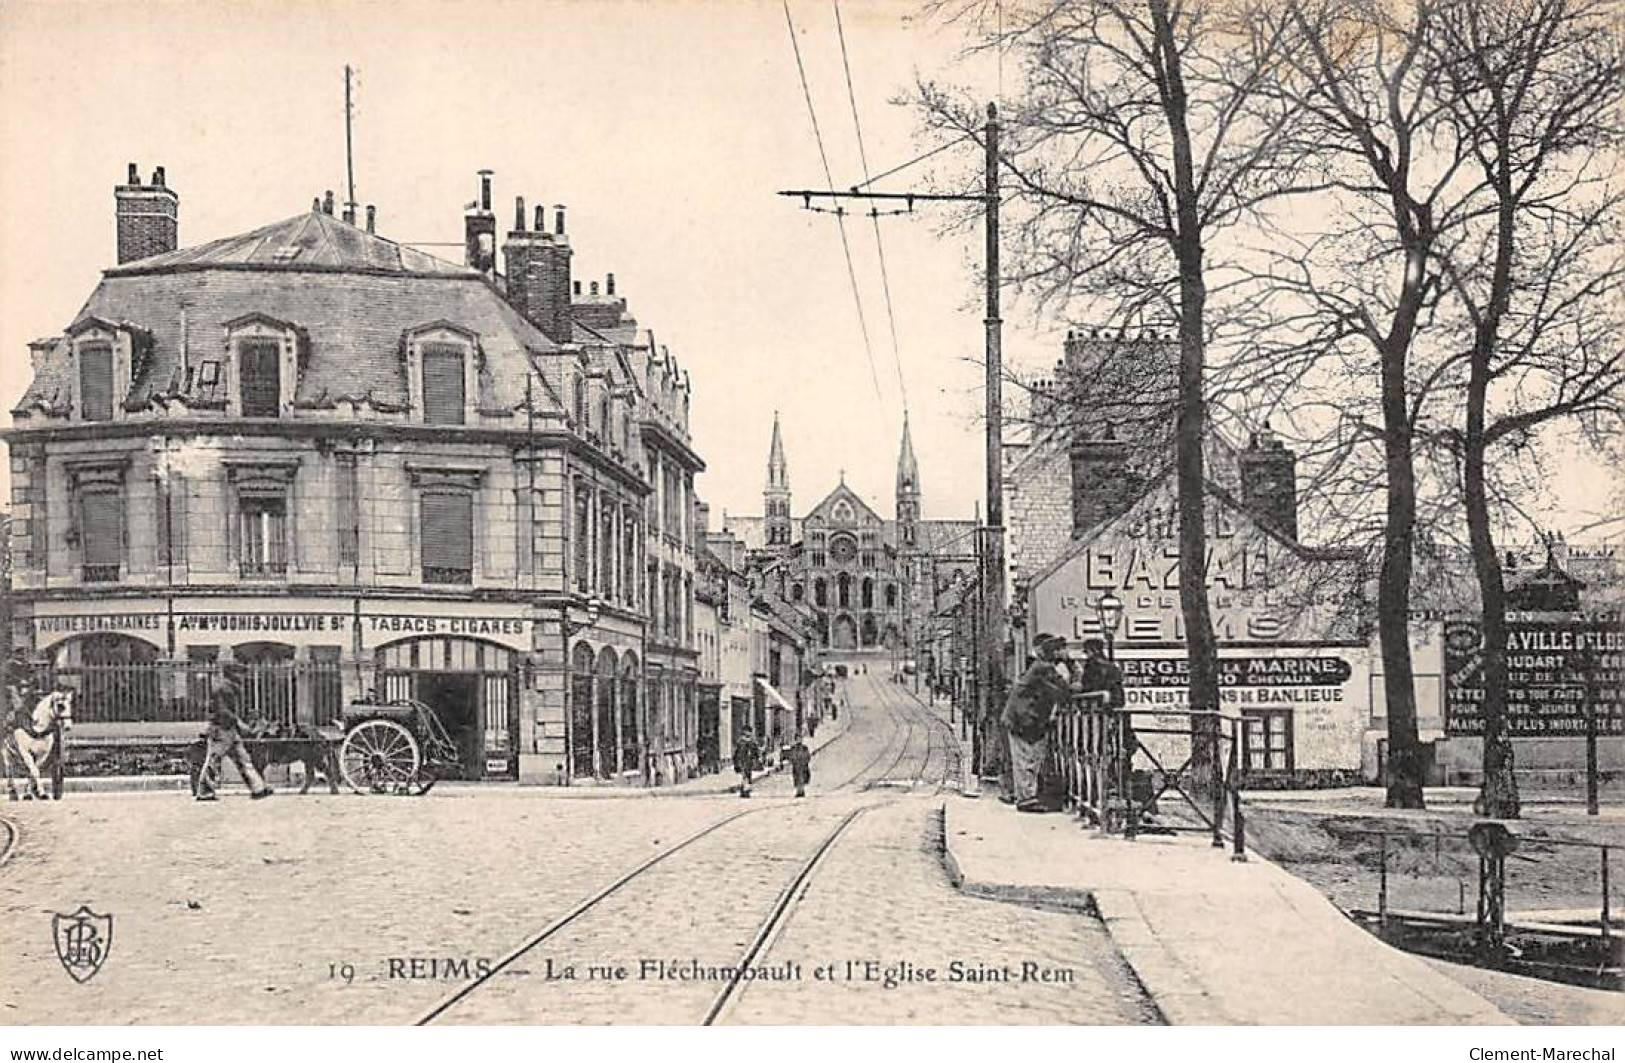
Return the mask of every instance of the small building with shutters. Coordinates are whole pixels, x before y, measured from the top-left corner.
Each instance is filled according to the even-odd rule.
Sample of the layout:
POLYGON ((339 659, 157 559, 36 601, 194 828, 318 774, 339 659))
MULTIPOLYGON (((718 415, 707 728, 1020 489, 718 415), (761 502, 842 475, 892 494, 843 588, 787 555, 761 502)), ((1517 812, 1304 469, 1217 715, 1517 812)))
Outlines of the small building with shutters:
POLYGON ((695 702, 693 476, 705 467, 688 440, 689 382, 614 294, 579 296, 562 208, 530 224, 521 200, 497 270, 489 174, 464 218, 468 255, 458 264, 386 239, 331 202, 243 234, 177 248, 178 197, 160 170, 144 185, 134 167, 115 192, 120 256, 62 332, 31 344, 33 378, 4 433, 12 476, 10 636, 39 672, 80 688, 75 770, 131 770, 175 760, 164 752, 198 734, 212 686, 227 678, 244 689, 248 713, 292 727, 325 724, 367 691, 428 703, 458 745, 463 776, 533 782, 654 781, 653 748, 692 765, 697 728, 682 726, 695 702))

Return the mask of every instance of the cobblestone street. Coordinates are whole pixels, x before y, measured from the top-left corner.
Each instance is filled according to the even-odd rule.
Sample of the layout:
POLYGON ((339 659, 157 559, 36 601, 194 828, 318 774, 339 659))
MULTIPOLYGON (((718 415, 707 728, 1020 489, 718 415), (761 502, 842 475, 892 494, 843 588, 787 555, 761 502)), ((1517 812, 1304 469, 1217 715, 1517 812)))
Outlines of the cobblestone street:
POLYGON ((254 804, 237 789, 216 805, 198 805, 175 793, 73 795, 61 802, 11 805, 22 841, 0 874, 8 962, 0 974, 0 1012, 7 1023, 403 1023, 417 1021, 476 982, 435 1021, 469 1023, 696 1023, 726 985, 713 969, 736 965, 800 869, 849 812, 864 809, 801 888, 784 921, 751 966, 765 977, 748 983, 720 1019, 738 1023, 1147 1022, 1157 1018, 1093 917, 962 897, 950 884, 939 857, 941 794, 953 754, 946 729, 901 689, 865 676, 850 682, 850 729, 815 759, 813 793, 797 802, 780 775, 765 781, 752 802, 708 794, 645 800, 507 787, 443 787, 423 799, 285 794, 254 804), (54 954, 50 915, 83 905, 115 917, 111 948, 103 970, 82 986, 69 979, 54 954), (664 858, 484 981, 479 977, 556 921, 654 856, 664 858), (716 830, 675 851, 674 847, 717 823, 716 830))

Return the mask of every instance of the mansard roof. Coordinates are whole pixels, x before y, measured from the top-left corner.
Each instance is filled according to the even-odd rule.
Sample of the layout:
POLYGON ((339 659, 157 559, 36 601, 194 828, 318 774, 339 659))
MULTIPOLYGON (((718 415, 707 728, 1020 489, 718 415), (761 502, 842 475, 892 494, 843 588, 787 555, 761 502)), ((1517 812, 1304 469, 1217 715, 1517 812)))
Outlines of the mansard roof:
POLYGON ((296 271, 329 270, 441 276, 479 277, 471 268, 404 246, 320 211, 310 211, 244 233, 118 265, 103 272, 109 276, 179 269, 245 268, 296 271))
MULTIPOLYGON (((67 330, 69 335, 93 319, 141 329, 152 337, 152 349, 125 402, 127 409, 143 409, 153 398, 200 399, 187 391, 182 367, 224 357, 227 329, 252 317, 286 323, 300 329, 307 345, 293 404, 320 409, 344 401, 366 402, 380 409, 405 409, 410 399, 401 355, 404 336, 430 322, 443 322, 475 337, 482 359, 475 402, 486 412, 511 412, 524 407, 530 356, 562 350, 522 316, 479 274, 407 249, 324 214, 313 213, 234 237, 108 269, 67 330), (286 240, 306 241, 300 255, 286 262, 272 261, 269 249, 286 240)), ((60 409, 60 397, 71 393, 71 362, 67 342, 60 342, 46 356, 16 409, 60 409)), ((557 410, 556 388, 532 399, 542 409, 557 410)))

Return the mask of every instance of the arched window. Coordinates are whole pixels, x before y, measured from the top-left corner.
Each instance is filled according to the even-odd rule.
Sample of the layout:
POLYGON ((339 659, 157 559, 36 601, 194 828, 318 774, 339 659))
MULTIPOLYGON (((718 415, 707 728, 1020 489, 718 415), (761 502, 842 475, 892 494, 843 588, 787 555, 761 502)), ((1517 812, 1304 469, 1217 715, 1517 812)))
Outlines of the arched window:
POLYGON ((862 582, 861 589, 862 607, 866 609, 870 609, 874 607, 874 581, 870 578, 865 577, 862 582))
POLYGON ((814 603, 821 607, 827 605, 827 586, 826 582, 823 578, 819 578, 814 581, 813 588, 814 603))
POLYGON ((791 596, 793 601, 798 603, 802 601, 804 597, 804 588, 802 584, 798 582, 792 585, 792 591, 791 596))
POLYGON ((885 592, 886 606, 889 610, 897 608, 897 597, 898 599, 897 586, 894 584, 887 584, 885 592))
POLYGON ((847 573, 843 572, 838 577, 838 604, 842 607, 846 607, 850 606, 850 578, 847 573))

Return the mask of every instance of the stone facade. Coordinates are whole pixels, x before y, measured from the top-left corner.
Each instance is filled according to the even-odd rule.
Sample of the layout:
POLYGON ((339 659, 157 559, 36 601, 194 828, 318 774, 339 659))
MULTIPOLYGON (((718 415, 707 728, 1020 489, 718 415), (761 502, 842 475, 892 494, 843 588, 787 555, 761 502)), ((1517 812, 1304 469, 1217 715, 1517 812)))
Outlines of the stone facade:
MULTIPOLYGON (((453 735, 464 775, 540 782, 676 780, 694 771, 697 734, 695 699, 693 477, 705 467, 689 442, 689 379, 618 303, 613 329, 564 328, 558 309, 606 324, 602 310, 574 302, 561 214, 552 233, 510 233, 537 257, 563 266, 499 276, 490 253, 489 175, 482 175, 482 199, 467 217, 468 261, 448 263, 357 228, 326 208, 185 250, 132 212, 154 194, 133 180, 118 189, 120 257, 64 332, 31 345, 34 375, 6 433, 12 471, 13 641, 84 693, 81 741, 194 736, 208 695, 198 679, 233 663, 252 672, 250 707, 291 725, 326 722, 366 690, 427 702, 453 735), (125 262, 149 237, 169 246, 125 262)), ((176 201, 157 173, 159 200, 176 201)))

